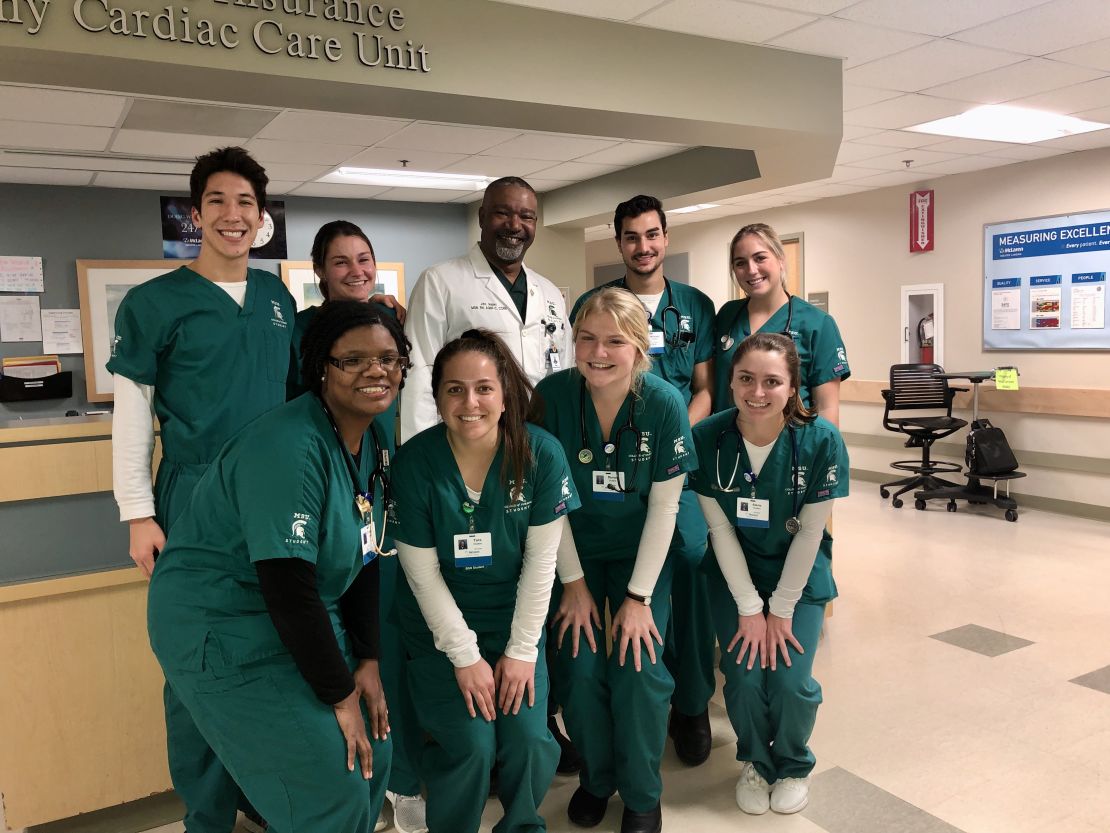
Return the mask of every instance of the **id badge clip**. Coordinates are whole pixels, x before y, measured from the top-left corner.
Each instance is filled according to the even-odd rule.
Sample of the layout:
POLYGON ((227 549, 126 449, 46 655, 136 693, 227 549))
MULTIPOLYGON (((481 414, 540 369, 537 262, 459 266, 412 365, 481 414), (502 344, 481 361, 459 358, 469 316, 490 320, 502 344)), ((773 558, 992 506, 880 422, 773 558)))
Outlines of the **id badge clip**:
POLYGON ((479 533, 475 532, 454 535, 454 548, 455 568, 460 569, 473 569, 485 567, 492 564, 492 535, 488 532, 479 533))
POLYGON ((592 474, 592 490, 594 498, 601 501, 624 502, 625 494, 622 490, 624 483, 623 473, 604 470, 595 470, 592 474))
POLYGON ((738 527, 768 528, 770 515, 770 500, 745 497, 737 498, 736 523, 738 527))

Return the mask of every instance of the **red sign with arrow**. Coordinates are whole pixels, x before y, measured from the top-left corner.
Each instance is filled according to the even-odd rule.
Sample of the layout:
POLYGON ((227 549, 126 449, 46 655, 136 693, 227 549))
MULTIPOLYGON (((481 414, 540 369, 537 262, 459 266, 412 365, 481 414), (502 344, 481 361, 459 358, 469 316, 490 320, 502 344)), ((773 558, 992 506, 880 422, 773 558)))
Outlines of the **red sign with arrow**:
POLYGON ((912 192, 910 196, 910 252, 932 251, 934 247, 934 190, 924 190, 912 192))

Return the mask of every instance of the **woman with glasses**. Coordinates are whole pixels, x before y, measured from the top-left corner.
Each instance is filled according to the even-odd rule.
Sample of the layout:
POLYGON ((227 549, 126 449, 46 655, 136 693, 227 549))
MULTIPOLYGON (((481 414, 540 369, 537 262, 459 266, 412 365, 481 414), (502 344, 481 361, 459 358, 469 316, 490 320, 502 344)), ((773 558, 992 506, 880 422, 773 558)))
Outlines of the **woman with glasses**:
POLYGON ((390 770, 389 717, 379 672, 378 566, 386 551, 384 507, 389 498, 391 469, 384 439, 373 420, 394 403, 408 365, 409 346, 397 322, 364 303, 332 302, 320 311, 304 336, 302 377, 307 393, 255 420, 225 445, 202 478, 155 568, 147 601, 150 642, 169 683, 220 760, 273 831, 369 833, 379 815, 390 770))
MULTIPOLYGON (((386 799, 392 804, 394 825, 399 833, 422 833, 426 830, 425 807, 417 765, 422 739, 404 679, 401 640, 391 614, 399 570, 395 559, 387 558, 381 564, 380 608, 381 672, 390 708, 393 763, 386 799)), ((298 366, 303 335, 314 318, 328 303, 342 300, 369 303, 379 314, 398 318, 403 325, 406 310, 393 297, 375 293, 377 274, 376 256, 370 240, 358 225, 343 219, 323 224, 316 234, 311 249, 311 259, 324 304, 303 309, 296 315, 293 340, 298 366)), ((396 400, 375 419, 375 425, 389 454, 394 454, 398 403, 396 400)), ((290 398, 304 390, 298 385, 290 385, 290 398)), ((393 546, 387 539, 387 550, 393 546)), ((300 378, 294 372, 290 378, 300 378)))
POLYGON ((542 379, 536 390, 537 415, 542 411, 541 424, 561 440, 584 506, 571 516, 570 529, 559 546, 560 587, 552 626, 558 646, 553 685, 569 734, 583 760, 579 786, 567 809, 572 823, 590 828, 602 822, 611 795, 618 791, 624 803, 621 833, 652 833, 661 829, 660 772, 673 679, 661 657, 668 619, 671 566, 667 559, 685 473, 696 468, 686 406, 677 388, 650 373, 649 331, 641 302, 627 289, 605 288, 592 295, 579 309, 573 329, 576 367, 542 379), (607 603, 612 617, 614 652, 607 658, 601 617, 607 603))
POLYGON ((737 758, 743 764, 735 793, 739 809, 749 814, 800 812, 808 803, 808 780, 816 760, 808 746, 822 692, 811 673, 827 603, 837 595, 831 569, 832 539, 826 528, 833 500, 848 495, 848 458, 843 440, 833 424, 802 405, 800 360, 793 340, 779 333, 758 333, 745 339, 735 350, 730 368, 733 406, 700 422, 692 431, 700 465, 690 477, 709 526, 712 547, 702 566, 709 575, 710 600, 719 643, 727 712, 737 736, 737 758))
POLYGON ((850 376, 845 346, 835 321, 831 316, 801 298, 790 295, 786 289, 787 269, 783 244, 774 229, 762 222, 741 227, 729 244, 729 270, 745 298, 725 303, 717 313, 714 331, 715 368, 714 411, 732 408, 731 373, 732 359, 740 343, 752 333, 783 333, 794 341, 799 356, 801 371, 799 393, 802 404, 812 409, 835 425, 839 424, 839 383, 850 376))
POLYGON ((561 446, 547 432, 525 422, 532 387, 504 342, 488 330, 469 330, 440 349, 432 368, 432 385, 442 422, 415 435, 399 449, 391 520, 406 581, 398 586, 396 609, 408 656, 406 671, 421 725, 434 742, 425 747, 422 770, 428 787, 427 816, 430 833, 477 833, 488 795, 491 766, 498 763, 498 794, 506 815, 494 828, 499 833, 533 833, 546 829, 539 807, 555 773, 560 751, 547 726, 548 675, 543 651, 544 629, 565 515, 579 506, 561 446))

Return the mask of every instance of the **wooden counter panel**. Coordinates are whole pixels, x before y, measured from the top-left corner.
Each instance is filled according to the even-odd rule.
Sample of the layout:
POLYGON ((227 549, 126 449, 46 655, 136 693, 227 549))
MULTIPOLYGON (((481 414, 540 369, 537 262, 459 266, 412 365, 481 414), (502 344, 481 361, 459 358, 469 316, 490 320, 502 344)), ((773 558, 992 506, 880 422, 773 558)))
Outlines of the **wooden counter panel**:
MULTIPOLYGON (((998 391, 991 385, 983 384, 980 389, 979 404, 981 412, 992 413, 1001 412, 1101 418, 1110 417, 1110 389, 1024 387, 1017 391, 998 391)), ((841 383, 841 401, 884 405, 881 391, 889 386, 888 382, 848 379, 841 383)), ((955 402, 955 408, 971 410, 973 392, 958 393, 955 402)), ((956 387, 970 387, 969 383, 962 384, 957 380, 951 383, 956 387)))

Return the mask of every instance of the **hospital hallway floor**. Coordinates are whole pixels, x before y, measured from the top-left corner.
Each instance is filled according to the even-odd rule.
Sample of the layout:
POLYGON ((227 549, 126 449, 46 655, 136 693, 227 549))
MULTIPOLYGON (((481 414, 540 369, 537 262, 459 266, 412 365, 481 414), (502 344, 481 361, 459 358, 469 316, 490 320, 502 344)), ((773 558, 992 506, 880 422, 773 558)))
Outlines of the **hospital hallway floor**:
MULTIPOLYGON (((735 740, 718 691, 711 708, 715 747, 707 764, 691 769, 679 763, 669 743, 664 759, 663 830, 690 833, 1106 833, 1110 809, 1110 525, 1022 508, 1018 523, 1005 522, 999 509, 963 506, 953 515, 938 501, 924 511, 892 508, 872 482, 853 481, 851 497, 839 501, 834 513, 834 572, 840 591, 817 656, 815 674, 825 693, 811 744, 817 758, 808 808, 796 816, 745 816, 735 805, 735 740)), ((30 829, 35 833, 181 833, 180 804, 170 795, 30 829)), ((578 830, 566 818, 566 805, 577 784, 576 777, 557 776, 543 806, 552 833, 578 830)), ((619 831, 622 803, 614 797, 598 833, 619 831)), ((490 800, 481 830, 486 833, 500 816, 500 805, 490 800)))

